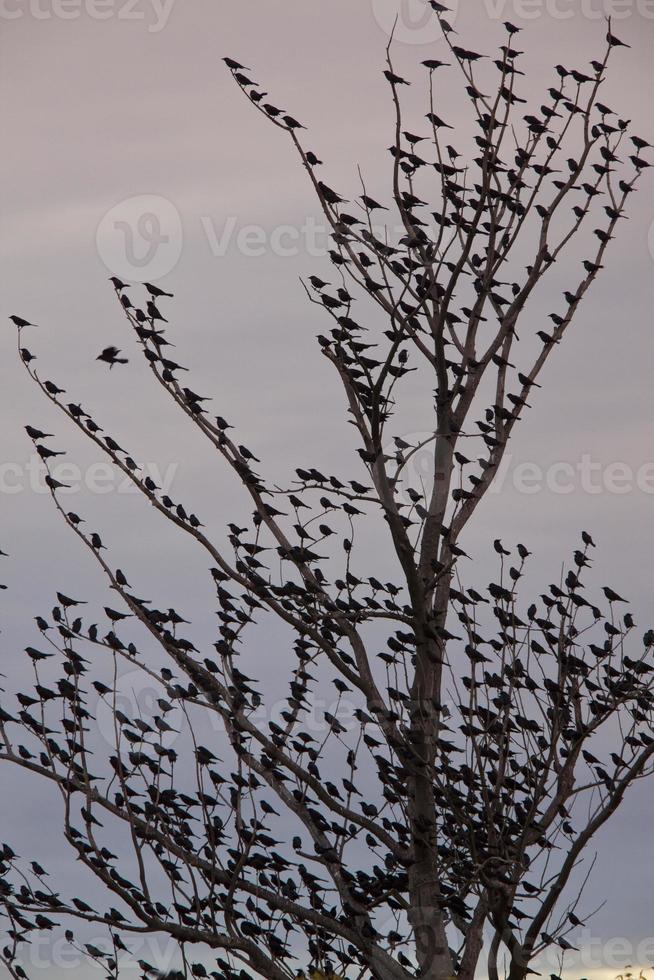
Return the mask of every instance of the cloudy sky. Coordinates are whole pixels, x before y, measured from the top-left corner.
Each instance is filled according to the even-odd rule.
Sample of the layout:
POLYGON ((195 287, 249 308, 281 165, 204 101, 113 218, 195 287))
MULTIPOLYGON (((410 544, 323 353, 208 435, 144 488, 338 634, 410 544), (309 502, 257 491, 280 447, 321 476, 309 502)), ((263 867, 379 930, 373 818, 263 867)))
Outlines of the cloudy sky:
MULTIPOLYGON (((137 357, 112 377, 94 357, 110 343, 129 351, 130 336, 106 277, 154 280, 176 294, 167 307, 179 359, 193 368, 193 389, 214 395, 216 410, 230 419, 276 480, 305 463, 336 472, 347 466, 350 443, 338 387, 314 341, 325 323, 306 299, 298 277, 329 272, 312 192, 288 141, 247 104, 220 60, 225 53, 243 61, 276 101, 310 128, 309 144, 325 162, 324 179, 347 197, 359 192, 358 165, 373 197, 387 194, 392 123, 388 88, 381 76, 389 30, 399 10, 394 56, 397 69, 408 78, 421 79, 420 59, 445 55, 445 46, 419 0, 237 0, 0 0, 2 109, 3 315, 18 313, 40 326, 24 338, 45 376, 53 378, 161 475, 202 515, 209 515, 219 536, 242 509, 234 484, 157 390, 137 357)), ((654 528, 653 360, 654 204, 651 181, 644 181, 599 279, 546 373, 546 384, 511 445, 503 485, 487 498, 465 540, 480 582, 488 582, 493 537, 526 542, 537 555, 534 573, 539 589, 556 578, 582 527, 597 540, 596 580, 629 595, 638 623, 651 625, 654 528), (520 478, 525 463, 539 466, 536 491, 525 493, 520 478)), ((26 421, 58 434, 57 446, 68 451, 76 507, 96 522, 119 559, 154 590, 167 590, 201 625, 212 605, 203 561, 158 522, 145 505, 98 467, 99 459, 37 393, 16 360, 14 332, 7 326, 0 336, 0 459, 1 547, 10 554, 0 641, 4 673, 15 674, 16 653, 34 638, 30 617, 51 607, 55 589, 91 591, 102 586, 97 570, 60 522, 40 483, 22 427, 26 421)), ((646 138, 653 136, 651 107, 654 0, 462 0, 451 19, 465 46, 485 50, 502 42, 505 18, 521 27, 523 93, 541 101, 556 62, 581 68, 604 51, 605 14, 613 14, 613 31, 632 46, 617 53, 602 96, 646 138)), ((601 840, 593 891, 611 902, 593 921, 594 958, 581 970, 585 975, 614 976, 625 963, 654 964, 652 790, 641 787, 601 840), (628 943, 611 962, 608 942, 621 936, 628 943)), ((33 785, 1 773, 0 814, 4 836, 57 861, 51 818, 33 785)), ((467 128, 456 99, 440 106, 449 122, 467 128)), ((402 435, 422 432, 423 418, 406 413, 402 435)))

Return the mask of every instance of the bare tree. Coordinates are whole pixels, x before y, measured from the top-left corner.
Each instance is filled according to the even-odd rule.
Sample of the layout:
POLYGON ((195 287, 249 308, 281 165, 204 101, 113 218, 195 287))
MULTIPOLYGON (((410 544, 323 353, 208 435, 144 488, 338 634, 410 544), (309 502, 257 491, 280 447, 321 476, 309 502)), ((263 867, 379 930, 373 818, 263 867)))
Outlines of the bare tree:
MULTIPOLYGON (((3 846, 1 903, 8 930, 2 958, 11 977, 29 976, 23 951, 36 930, 67 929, 66 936, 117 978, 131 936, 169 936, 180 953, 179 976, 245 977, 472 978, 478 970, 522 980, 545 948, 570 949, 569 934, 582 923, 580 862, 594 836, 618 808, 630 786, 654 770, 652 630, 639 643, 617 592, 606 585, 598 603, 584 587, 593 542, 587 531, 561 579, 530 604, 519 589, 529 551, 496 542, 498 579, 481 592, 464 582, 462 535, 492 482, 510 437, 596 276, 634 186, 646 166, 645 143, 598 97, 611 51, 622 43, 608 30, 605 54, 585 72, 560 66, 542 104, 525 111, 511 24, 495 60, 452 44, 444 7, 434 3, 476 127, 476 157, 469 159, 449 144, 433 82, 443 63, 425 61, 429 124, 416 135, 405 129, 400 94, 408 82, 394 71, 389 44, 386 71, 394 114, 390 200, 403 228, 395 239, 362 180, 349 201, 323 182, 299 122, 272 104, 237 61, 225 59, 235 81, 254 106, 294 144, 330 227, 333 282, 310 276, 305 293, 330 321, 318 344, 340 378, 360 457, 348 478, 300 466, 284 488, 266 482, 256 457, 184 381, 167 345, 161 288, 145 283, 143 307, 123 282, 113 279, 118 300, 152 375, 231 470, 254 511, 247 526, 229 525, 228 548, 216 544, 197 516, 156 486, 124 444, 36 369, 23 340, 31 325, 16 316, 19 355, 31 379, 161 514, 206 554, 218 601, 218 636, 198 648, 186 635, 183 612, 141 599, 110 559, 100 536, 63 505, 45 433, 29 426, 57 511, 102 569, 122 608, 104 607, 105 626, 92 624, 79 599, 59 593, 51 614, 37 617, 42 641, 26 650, 34 669, 34 688, 0 710, 1 758, 59 791, 65 841, 106 902, 65 895, 44 869, 3 846), (248 637, 274 620, 287 638, 268 652, 278 674, 287 678, 287 698, 274 721, 248 637), (147 673, 160 692, 152 718, 128 717, 117 702, 116 688, 123 663, 147 673), (407 390, 423 392, 433 414, 432 434, 419 444, 392 433, 397 406, 407 390), (528 301, 565 256, 571 282, 544 330, 528 301), (386 583, 363 565, 356 532, 368 521, 393 555, 397 577, 386 583), (407 485, 406 471, 419 451, 433 455, 433 479, 421 489, 407 485), (93 727, 95 712, 110 708, 115 744, 107 757, 93 727), (92 926, 108 930, 109 947, 84 941, 92 926), (354 299, 369 301, 365 325, 354 318, 354 299), (81 651, 90 645, 107 653, 91 662, 81 651), (589 255, 577 271, 572 244, 589 255), (212 742, 212 718, 227 736, 212 742), (335 689, 336 709, 322 709, 335 689)), ((100 358, 115 365, 121 352, 107 347, 100 358)), ((158 965, 141 960, 142 977, 155 976, 158 965)))

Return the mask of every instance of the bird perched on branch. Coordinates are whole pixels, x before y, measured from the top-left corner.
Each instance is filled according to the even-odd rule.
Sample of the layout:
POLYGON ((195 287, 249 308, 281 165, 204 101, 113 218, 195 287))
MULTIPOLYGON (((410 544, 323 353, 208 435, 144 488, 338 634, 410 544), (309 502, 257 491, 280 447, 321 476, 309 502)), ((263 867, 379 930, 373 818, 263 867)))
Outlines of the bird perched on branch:
POLYGON ((17 315, 10 315, 10 319, 15 325, 19 330, 27 326, 37 326, 34 324, 17 315))
POLYGON ((250 69, 229 57, 225 57, 222 59, 229 69, 233 71, 250 70, 250 69))
POLYGON ((166 297, 172 298, 174 294, 166 291, 155 285, 148 282, 144 282, 144 286, 153 298, 166 297))

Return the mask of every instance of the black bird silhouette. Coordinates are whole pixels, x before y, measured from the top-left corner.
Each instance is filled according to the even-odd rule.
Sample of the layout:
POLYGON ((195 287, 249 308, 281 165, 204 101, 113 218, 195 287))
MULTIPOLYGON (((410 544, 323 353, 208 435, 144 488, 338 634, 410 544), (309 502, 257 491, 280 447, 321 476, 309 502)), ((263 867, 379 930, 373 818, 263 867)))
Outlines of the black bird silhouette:
POLYGON ((629 601, 622 597, 616 592, 612 588, 604 586, 602 590, 608 601, 612 603, 622 602, 625 603, 629 601))
POLYGON ((128 358, 122 358, 119 356, 121 352, 116 346, 110 346, 102 350, 104 351, 95 359, 108 364, 110 369, 116 364, 128 364, 128 358))
POLYGON ((387 80, 393 85, 401 85, 399 84, 407 85, 411 84, 407 80, 396 74, 388 69, 385 69, 383 73, 387 80))
POLYGON ((630 48, 630 45, 622 41, 614 35, 608 30, 606 37, 608 42, 611 47, 620 46, 630 48))
POLYGON ((426 113, 426 118, 430 121, 435 128, 454 128, 450 125, 445 122, 438 116, 432 112, 426 113))
POLYGON ((441 67, 449 67, 451 63, 446 63, 436 59, 427 59, 421 63, 431 71, 436 70, 441 67))
POLYGON ((148 317, 152 320, 159 320, 164 322, 168 322, 161 314, 158 310, 155 304, 151 299, 147 303, 146 308, 148 317))
POLYGON ((230 57, 224 57, 222 60, 227 66, 230 70, 234 71, 245 70, 251 70, 230 57))
POLYGON ((19 330, 27 326, 37 326, 19 316, 15 315, 10 315, 9 319, 12 320, 15 325, 19 330))
POLYGON ((53 434, 46 433, 30 425, 26 425, 25 429, 32 440, 41 440, 47 438, 51 438, 53 434))
POLYGON ((367 210, 371 210, 370 211, 378 209, 388 210, 388 208, 380 204, 366 194, 362 194, 361 198, 367 210))
POLYGON ((56 592, 57 598, 61 606, 68 608, 77 606, 81 604, 86 604, 86 601, 78 600, 73 599, 64 594, 60 592, 56 592))
POLYGON ((158 298, 159 297, 167 297, 171 298, 175 295, 173 293, 167 292, 155 285, 144 281, 144 285, 152 297, 158 298))
POLYGON ((331 188, 322 181, 318 181, 318 186, 327 203, 334 205, 342 202, 345 200, 340 196, 331 188))

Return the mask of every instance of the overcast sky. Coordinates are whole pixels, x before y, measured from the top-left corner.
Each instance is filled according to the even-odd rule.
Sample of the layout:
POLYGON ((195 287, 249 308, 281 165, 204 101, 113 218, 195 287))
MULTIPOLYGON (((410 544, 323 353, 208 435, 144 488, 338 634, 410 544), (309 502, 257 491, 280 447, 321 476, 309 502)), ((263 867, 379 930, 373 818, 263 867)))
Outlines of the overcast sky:
MULTIPOLYGON (((311 128, 307 142, 325 162, 323 178, 347 197, 359 193, 358 165, 373 197, 387 196, 392 123, 388 88, 381 76, 388 31, 400 9, 394 56, 398 71, 411 79, 423 78, 420 59, 445 56, 445 46, 419 0, 237 0, 94 0, 0 0, 2 110, 3 316, 16 313, 40 325, 24 338, 45 377, 52 377, 137 455, 174 481, 175 492, 212 523, 218 538, 243 509, 232 481, 156 389, 138 356, 111 375, 94 357, 110 343, 130 352, 131 337, 106 278, 152 279, 176 294, 166 305, 179 359, 194 369, 192 388, 215 396, 215 410, 238 424, 238 434, 264 461, 264 471, 280 481, 296 466, 308 463, 335 472, 347 469, 351 442, 338 386, 314 339, 326 323, 306 300, 298 277, 314 272, 329 279, 313 194, 288 141, 248 105, 219 59, 226 53, 244 62, 274 100, 311 128)), ((531 572, 539 590, 557 577, 582 528, 592 532, 599 546, 594 580, 628 594, 639 625, 652 625, 654 454, 652 182, 645 179, 604 270, 545 375, 546 384, 509 448, 509 465, 500 491, 487 498, 464 542, 483 584, 492 566, 492 538, 524 542, 538 555, 531 572), (525 493, 519 479, 525 463, 537 464, 542 474, 535 492, 525 493)), ((54 433, 80 471, 75 506, 97 523, 117 560, 155 591, 164 590, 203 627, 213 607, 203 559, 156 520, 141 501, 102 479, 95 454, 35 390, 17 362, 13 329, 0 333, 1 547, 12 556, 3 569, 7 585, 0 639, 4 672, 15 675, 16 653, 34 638, 30 617, 51 607, 55 589, 101 593, 98 570, 60 522, 48 496, 39 491, 23 426, 27 421, 54 433)), ((465 46, 489 51, 504 39, 503 19, 522 27, 523 96, 533 93, 538 107, 557 61, 581 69, 604 51, 604 13, 614 13, 613 31, 632 46, 616 53, 601 98, 652 139, 654 0, 524 0, 466 0, 451 19, 465 46)), ((571 974, 611 978, 629 962, 654 962, 652 788, 641 787, 602 838, 592 894, 610 903, 593 921, 592 934, 604 942, 623 936, 632 946, 610 963, 607 953, 571 974)), ((5 838, 57 861, 55 823, 33 786, 1 772, 0 817, 5 838)), ((440 106, 449 123, 467 128, 456 100, 440 106)), ((404 436, 423 431, 424 417, 403 416, 404 436)), ((44 972, 84 980, 87 972, 44 972)))

